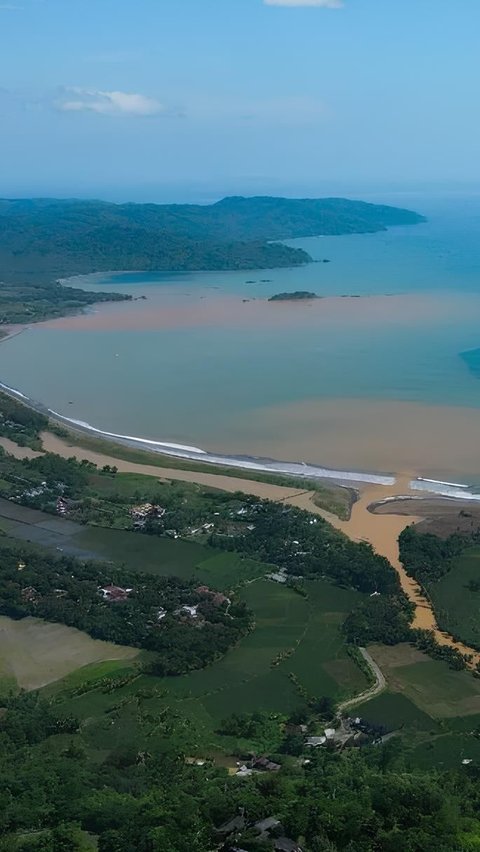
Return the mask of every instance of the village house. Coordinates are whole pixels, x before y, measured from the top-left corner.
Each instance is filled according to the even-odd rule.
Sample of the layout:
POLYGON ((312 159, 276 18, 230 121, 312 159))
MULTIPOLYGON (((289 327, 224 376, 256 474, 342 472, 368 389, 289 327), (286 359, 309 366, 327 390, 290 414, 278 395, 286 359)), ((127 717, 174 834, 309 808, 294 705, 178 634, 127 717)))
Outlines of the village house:
POLYGON ((305 744, 308 747, 316 748, 325 745, 328 739, 323 735, 321 736, 312 736, 307 738, 305 744))
POLYGON ((165 531, 165 535, 172 538, 177 539, 180 537, 178 531, 173 529, 169 529, 165 531))
POLYGON ((266 573, 266 579, 269 579, 275 582, 285 584, 288 578, 287 575, 286 568, 281 568, 276 572, 266 573))
POLYGON ((56 505, 56 509, 57 513, 61 516, 65 516, 67 514, 68 508, 67 502, 64 498, 60 497, 57 500, 56 505))
POLYGON ((112 602, 122 602, 127 600, 129 595, 133 590, 132 588, 126 589, 112 585, 107 586, 99 588, 99 590, 102 594, 105 601, 112 602))
POLYGON ((281 770, 281 765, 277 763, 271 761, 266 757, 261 757, 253 760, 251 764, 252 768, 262 771, 277 772, 281 770))
POLYGON ((38 594, 37 590, 33 586, 29 586, 21 590, 21 596, 24 601, 29 602, 34 602, 37 600, 38 594))
POLYGON ((186 604, 175 610, 175 615, 186 615, 193 619, 198 618, 198 605, 191 606, 186 604))
POLYGON ((197 587, 195 591, 201 596, 205 598, 210 600, 213 605, 217 607, 221 606, 226 603, 228 604, 231 603, 230 599, 222 593, 210 590, 208 586, 202 585, 197 587))

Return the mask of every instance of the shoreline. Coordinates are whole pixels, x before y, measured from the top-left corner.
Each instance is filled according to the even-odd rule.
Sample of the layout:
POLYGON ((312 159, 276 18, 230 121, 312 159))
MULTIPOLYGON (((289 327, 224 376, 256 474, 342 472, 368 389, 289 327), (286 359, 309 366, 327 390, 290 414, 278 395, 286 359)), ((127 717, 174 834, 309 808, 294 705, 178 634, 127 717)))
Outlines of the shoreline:
MULTIPOLYGON (((342 470, 309 463, 278 460, 268 457, 217 453, 204 450, 200 447, 121 434, 99 429, 84 421, 70 418, 27 396, 17 389, 11 387, 0 381, 0 390, 34 410, 45 415, 58 424, 80 434, 103 440, 112 445, 153 453, 167 460, 171 458, 195 464, 211 466, 213 470, 227 468, 248 472, 304 480, 306 486, 313 481, 345 488, 356 488, 367 485, 396 486, 397 474, 352 470, 342 470)), ((417 492, 417 496, 410 493, 385 498, 385 502, 396 500, 423 499, 418 493, 442 499, 480 503, 480 494, 472 490, 468 484, 434 479, 413 473, 408 485, 408 492, 417 492)), ((27 327, 18 329, 11 336, 22 333, 27 327)))
MULTIPOLYGON (((70 458, 74 455, 77 459, 90 461, 101 467, 114 464, 121 473, 132 473, 156 477, 156 479, 190 482, 232 493, 240 492, 303 509, 322 518, 353 541, 369 543, 376 553, 386 557, 397 573, 402 589, 415 608, 412 628, 432 631, 438 644, 451 647, 470 657, 469 667, 473 668, 480 660, 480 653, 441 630, 438 626, 432 606, 417 582, 408 575, 399 557, 398 536, 408 525, 420 523, 425 520, 421 513, 420 501, 424 499, 417 497, 418 515, 380 514, 372 513, 372 504, 377 504, 387 497, 405 499, 410 491, 411 472, 398 475, 394 485, 388 486, 369 482, 360 490, 359 499, 354 502, 349 520, 343 520, 319 507, 315 503, 316 491, 253 480, 247 480, 219 473, 164 468, 128 461, 115 457, 112 444, 112 455, 82 448, 50 432, 41 435, 45 452, 55 453, 65 458, 70 458)), ((36 457, 41 453, 21 448, 4 438, 0 438, 0 445, 18 457, 36 457)), ((430 494, 430 500, 438 499, 430 494)))
POLYGON ((87 436, 101 438, 113 446, 118 445, 153 453, 167 458, 171 457, 202 464, 207 464, 215 468, 238 468, 239 470, 305 479, 306 483, 310 480, 325 480, 337 485, 348 487, 357 484, 368 483, 388 486, 395 484, 395 477, 363 471, 345 471, 299 462, 290 462, 258 457, 239 455, 227 455, 208 452, 198 447, 119 434, 98 429, 86 422, 67 417, 30 398, 17 389, 0 382, 0 390, 34 410, 45 415, 60 425, 87 436))

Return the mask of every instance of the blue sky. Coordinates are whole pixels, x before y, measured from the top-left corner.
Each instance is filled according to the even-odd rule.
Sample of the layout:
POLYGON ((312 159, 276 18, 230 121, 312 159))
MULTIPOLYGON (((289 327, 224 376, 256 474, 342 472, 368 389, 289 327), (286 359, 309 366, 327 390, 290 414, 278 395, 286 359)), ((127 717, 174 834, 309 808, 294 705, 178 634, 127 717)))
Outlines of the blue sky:
POLYGON ((159 200, 191 191, 265 191, 270 188, 306 192, 309 187, 355 185, 414 185, 420 182, 480 182, 480 135, 479 66, 480 0, 123 0, 0 0, 0 133, 1 194, 64 194, 159 200))

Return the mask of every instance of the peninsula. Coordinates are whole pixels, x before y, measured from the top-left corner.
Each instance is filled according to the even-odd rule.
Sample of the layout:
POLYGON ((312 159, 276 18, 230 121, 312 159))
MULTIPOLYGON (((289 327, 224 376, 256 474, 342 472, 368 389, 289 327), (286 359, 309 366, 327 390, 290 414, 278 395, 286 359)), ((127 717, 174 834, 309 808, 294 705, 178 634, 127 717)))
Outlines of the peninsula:
POLYGON ((115 294, 88 293, 59 285, 59 279, 77 275, 111 271, 173 271, 259 269, 301 266, 313 260, 303 249, 286 245, 281 241, 312 236, 378 232, 395 225, 417 224, 425 219, 410 210, 337 198, 315 199, 293 199, 266 197, 229 197, 211 205, 116 204, 99 201, 44 199, 0 199, 0 324, 31 322, 68 313, 103 299, 124 298, 115 294))

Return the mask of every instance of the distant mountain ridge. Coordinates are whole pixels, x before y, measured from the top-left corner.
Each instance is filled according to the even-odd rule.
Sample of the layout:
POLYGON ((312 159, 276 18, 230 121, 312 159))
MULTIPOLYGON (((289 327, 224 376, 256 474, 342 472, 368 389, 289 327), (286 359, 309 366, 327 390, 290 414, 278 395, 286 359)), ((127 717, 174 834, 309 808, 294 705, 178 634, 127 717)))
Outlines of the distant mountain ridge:
POLYGON ((300 265, 312 260, 306 252, 273 241, 327 234, 369 233, 383 230, 392 225, 415 224, 424 221, 423 217, 409 210, 337 198, 315 199, 294 199, 267 197, 228 197, 212 205, 176 204, 116 204, 94 200, 24 199, 0 199, 0 279, 11 281, 34 277, 42 279, 99 271, 122 270, 154 270, 249 269, 300 265))

